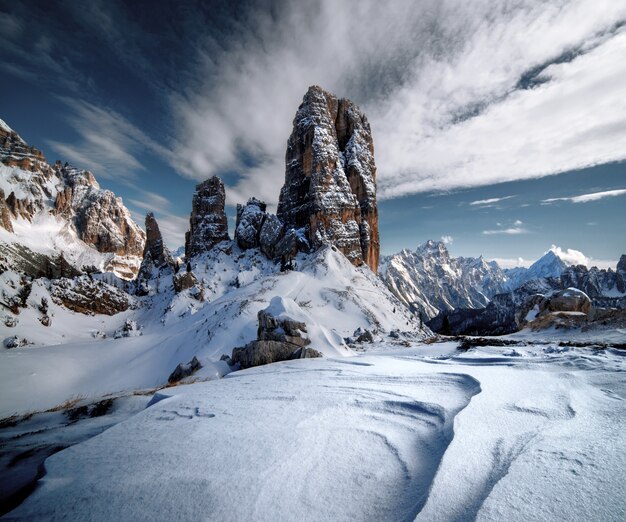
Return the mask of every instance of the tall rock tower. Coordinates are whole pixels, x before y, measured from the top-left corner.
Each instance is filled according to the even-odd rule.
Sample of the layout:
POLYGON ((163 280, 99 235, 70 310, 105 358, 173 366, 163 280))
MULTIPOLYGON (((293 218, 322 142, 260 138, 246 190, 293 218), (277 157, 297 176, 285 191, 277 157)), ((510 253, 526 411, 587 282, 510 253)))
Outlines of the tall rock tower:
POLYGON ((376 196, 376 172, 373 143, 369 122, 356 105, 346 99, 339 99, 317 86, 311 86, 306 94, 296 114, 287 147, 285 183, 281 190, 277 214, 287 230, 294 229, 303 233, 313 249, 328 243, 335 245, 355 265, 366 263, 373 271, 377 271, 380 250, 376 196))
POLYGON ((190 220, 190 230, 186 233, 185 254, 189 257, 205 252, 221 241, 229 239, 227 219, 225 212, 225 189, 222 181, 218 176, 214 176, 209 179, 197 185, 193 198, 190 220))

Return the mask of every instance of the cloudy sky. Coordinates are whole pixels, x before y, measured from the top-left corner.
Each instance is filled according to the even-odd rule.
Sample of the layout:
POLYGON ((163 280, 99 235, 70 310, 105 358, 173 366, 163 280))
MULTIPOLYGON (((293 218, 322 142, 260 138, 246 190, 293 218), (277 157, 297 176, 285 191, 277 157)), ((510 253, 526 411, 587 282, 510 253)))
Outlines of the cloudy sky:
POLYGON ((484 255, 510 265, 529 262, 551 248, 599 264, 614 263, 626 247, 626 1, 604 0, 425 0, 418 1, 338 0, 225 2, 0 1, 0 117, 53 161, 58 158, 93 171, 103 186, 118 193, 140 221, 147 210, 155 210, 169 246, 178 247, 183 242, 194 184, 216 173, 227 182, 227 201, 232 206, 254 195, 275 205, 284 177, 284 152, 295 112, 308 86, 315 83, 360 105, 372 124, 377 162, 382 245, 386 254, 430 239, 445 239, 454 255, 484 255))

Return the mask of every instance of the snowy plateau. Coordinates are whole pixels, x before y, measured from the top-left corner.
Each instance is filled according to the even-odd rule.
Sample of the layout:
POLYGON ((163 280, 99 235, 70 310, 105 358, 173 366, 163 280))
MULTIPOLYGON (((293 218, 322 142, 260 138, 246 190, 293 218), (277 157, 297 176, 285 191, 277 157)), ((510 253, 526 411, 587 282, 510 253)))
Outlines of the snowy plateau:
POLYGON ((481 258, 451 258, 443 244, 433 242, 380 259, 372 139, 366 117, 352 103, 312 86, 296 113, 278 214, 268 214, 265 204, 254 198, 238 209, 234 235, 228 233, 223 182, 215 177, 197 185, 185 247, 172 255, 165 246, 153 214, 147 215, 145 232, 134 223, 119 197, 100 189, 91 173, 57 163, 51 166, 0 119, 1 170, 0 231, 0 514, 7 520, 419 521, 626 520, 626 322, 624 318, 626 255, 613 272, 567 266, 549 253, 529 269, 507 272, 481 258), (507 319, 507 335, 440 335, 425 324, 447 312, 461 314, 457 324, 479 328, 472 318, 507 319))

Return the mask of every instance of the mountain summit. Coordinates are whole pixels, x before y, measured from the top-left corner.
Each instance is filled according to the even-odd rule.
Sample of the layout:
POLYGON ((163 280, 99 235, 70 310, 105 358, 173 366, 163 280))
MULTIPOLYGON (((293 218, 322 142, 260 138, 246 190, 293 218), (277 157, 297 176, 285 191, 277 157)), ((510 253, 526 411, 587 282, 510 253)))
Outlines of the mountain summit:
POLYGON ((376 273, 378 265, 379 253, 378 211, 376 201, 376 172, 373 143, 370 126, 366 118, 350 100, 340 99, 317 86, 311 86, 306 94, 295 116, 292 133, 287 145, 285 183, 281 191, 277 214, 286 227, 300 231, 314 249, 330 241, 355 265, 366 264, 376 273))

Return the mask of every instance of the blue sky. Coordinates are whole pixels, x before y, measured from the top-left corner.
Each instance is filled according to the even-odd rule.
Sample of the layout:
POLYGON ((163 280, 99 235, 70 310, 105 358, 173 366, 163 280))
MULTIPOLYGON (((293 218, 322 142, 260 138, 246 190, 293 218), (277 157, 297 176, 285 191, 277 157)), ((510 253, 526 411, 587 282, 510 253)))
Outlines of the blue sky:
POLYGON ((626 4, 609 0, 570 0, 502 2, 495 0, 402 2, 314 0, 305 4, 279 1, 214 2, 11 2, 0 0, 0 117, 51 160, 60 159, 93 171, 102 185, 120 195, 139 221, 147 210, 154 210, 170 247, 182 244, 195 183, 217 173, 227 182, 227 201, 233 205, 255 195, 275 205, 284 177, 284 152, 294 113, 308 85, 318 84, 359 104, 372 124, 378 173, 381 236, 384 254, 414 246, 427 239, 445 237, 453 255, 484 255, 510 265, 535 259, 553 246, 583 252, 592 263, 613 264, 626 249, 626 100, 622 92, 626 81, 626 4))

